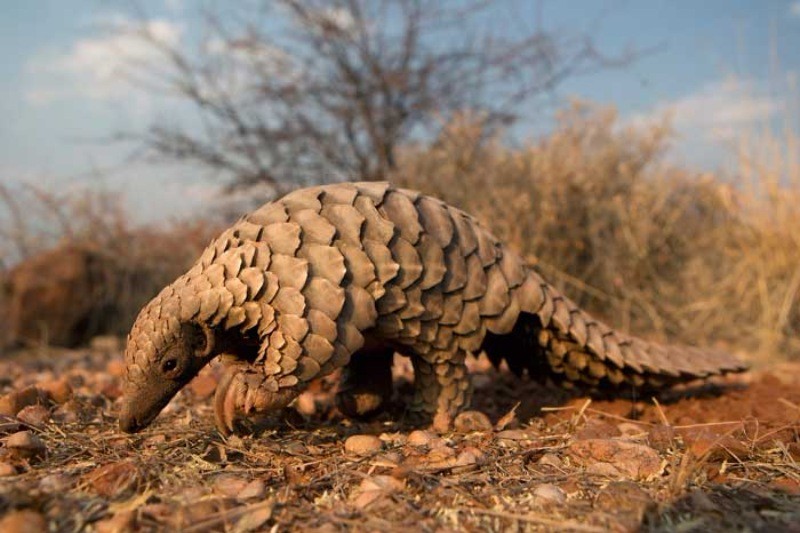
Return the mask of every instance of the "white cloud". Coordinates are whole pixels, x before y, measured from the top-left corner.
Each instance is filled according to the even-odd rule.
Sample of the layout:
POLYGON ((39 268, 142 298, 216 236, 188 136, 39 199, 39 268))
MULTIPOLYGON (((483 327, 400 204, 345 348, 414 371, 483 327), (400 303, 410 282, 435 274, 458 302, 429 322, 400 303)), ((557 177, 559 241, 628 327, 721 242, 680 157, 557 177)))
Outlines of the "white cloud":
POLYGON ((796 1, 789 5, 789 11, 791 15, 800 18, 800 1, 796 1))
POLYGON ((65 52, 52 52, 38 55, 28 62, 27 71, 34 81, 26 94, 27 101, 35 105, 46 104, 58 99, 79 96, 97 100, 117 100, 130 98, 132 90, 128 78, 131 65, 140 65, 156 64, 160 59, 159 52, 142 37, 146 34, 152 39, 171 47, 179 45, 183 32, 181 26, 167 20, 157 19, 136 23, 124 18, 116 17, 104 35, 76 40, 65 52))
POLYGON ((635 114, 626 121, 627 125, 638 126, 661 122, 665 116, 669 117, 676 136, 671 156, 687 163, 711 170, 733 162, 735 141, 743 139, 764 127, 771 127, 786 107, 785 99, 772 93, 765 88, 765 84, 751 80, 731 78, 704 85, 694 92, 673 100, 660 102, 645 112, 635 114))
POLYGON ((705 85, 695 92, 671 101, 661 102, 645 113, 635 115, 629 122, 635 125, 650 122, 666 115, 670 117, 673 126, 679 134, 703 138, 710 141, 729 141, 735 139, 737 135, 752 127, 761 125, 775 117, 783 108, 783 103, 769 94, 757 84, 751 81, 731 78, 705 85))

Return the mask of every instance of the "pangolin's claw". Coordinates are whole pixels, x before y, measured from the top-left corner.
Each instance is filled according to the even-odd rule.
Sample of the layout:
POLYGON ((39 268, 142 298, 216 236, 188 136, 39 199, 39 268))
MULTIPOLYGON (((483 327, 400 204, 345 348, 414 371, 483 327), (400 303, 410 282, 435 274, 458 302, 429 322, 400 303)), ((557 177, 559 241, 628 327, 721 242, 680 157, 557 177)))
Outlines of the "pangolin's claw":
POLYGON ((218 431, 225 436, 230 435, 233 431, 233 424, 235 416, 237 393, 241 385, 241 369, 236 367, 230 367, 226 371, 218 385, 216 390, 214 403, 215 419, 218 431))
POLYGON ((234 422, 238 400, 241 398, 244 391, 244 385, 241 381, 241 374, 237 374, 231 383, 225 396, 223 411, 224 421, 227 429, 231 434, 234 429, 234 422))
POLYGON ((259 387, 261 386, 264 381, 264 376, 249 374, 245 378, 246 388, 246 392, 244 400, 244 408, 243 406, 244 413, 248 414, 253 411, 257 403, 259 387))
POLYGON ((274 391, 269 390, 267 377, 247 365, 232 365, 227 368, 216 389, 214 403, 215 419, 217 428, 222 435, 227 436, 233 433, 235 417, 238 412, 248 415, 254 412, 264 412, 282 408, 289 404, 300 391, 296 388, 280 389, 276 386, 274 391))

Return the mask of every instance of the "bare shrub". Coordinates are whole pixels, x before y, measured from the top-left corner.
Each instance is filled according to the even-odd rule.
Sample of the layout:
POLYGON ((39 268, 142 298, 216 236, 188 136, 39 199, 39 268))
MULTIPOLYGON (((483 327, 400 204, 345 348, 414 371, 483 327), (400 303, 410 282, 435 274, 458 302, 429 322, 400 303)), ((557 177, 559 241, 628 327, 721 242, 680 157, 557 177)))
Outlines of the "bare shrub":
POLYGON ((94 335, 106 333, 125 334, 141 306, 188 267, 217 229, 211 221, 172 222, 161 228, 133 226, 118 197, 107 192, 92 190, 60 194, 51 193, 33 186, 24 186, 17 189, 0 188, 3 209, 0 213, 7 221, 0 235, 0 257, 7 269, 1 280, 3 289, 0 299, 0 316, 5 324, 0 344, 26 344, 40 342, 68 346, 83 344, 94 335))
POLYGON ((730 349, 753 352, 765 356, 797 354, 800 348, 797 293, 800 282, 800 243, 791 230, 800 220, 800 189, 785 187, 767 187, 767 176, 762 176, 760 194, 749 194, 736 179, 697 173, 665 164, 661 158, 671 136, 666 122, 638 130, 620 125, 614 110, 577 103, 560 115, 555 133, 536 143, 516 149, 506 147, 494 136, 486 135, 480 116, 463 115, 451 123, 433 145, 404 149, 395 182, 437 195, 479 216, 497 235, 509 242, 578 302, 621 327, 662 339, 695 344, 726 343, 730 349))
POLYGON ((515 4, 499 0, 423 2, 415 0, 279 0, 256 3, 239 0, 205 12, 202 41, 193 47, 165 41, 147 20, 110 29, 138 40, 158 58, 147 64, 130 59, 123 71, 136 86, 177 98, 198 111, 200 127, 154 122, 146 133, 129 132, 121 137, 137 141, 147 155, 156 159, 193 163, 239 188, 265 183, 278 192, 307 183, 340 179, 383 180, 396 166, 397 149, 413 139, 431 138, 452 115, 470 108, 485 114, 485 128, 503 127, 518 118, 523 104, 551 91, 568 77, 626 65, 638 54, 629 50, 613 56, 598 51, 590 33, 549 27, 539 18, 528 24, 514 18, 515 4))

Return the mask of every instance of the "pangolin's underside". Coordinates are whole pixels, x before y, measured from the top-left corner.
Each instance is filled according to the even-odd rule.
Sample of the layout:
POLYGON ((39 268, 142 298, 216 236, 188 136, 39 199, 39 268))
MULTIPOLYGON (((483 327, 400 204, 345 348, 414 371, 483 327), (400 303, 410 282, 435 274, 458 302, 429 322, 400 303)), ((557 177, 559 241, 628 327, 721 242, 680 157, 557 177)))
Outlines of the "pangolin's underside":
POLYGON ((513 372, 566 385, 579 384, 592 388, 635 386, 659 387, 746 368, 740 360, 724 352, 680 346, 660 346, 617 332, 584 312, 524 263, 519 255, 502 244, 469 215, 434 198, 383 183, 344 183, 298 190, 247 215, 210 244, 193 268, 166 288, 142 310, 130 334, 126 351, 127 373, 122 428, 135 431, 150 422, 167 401, 210 359, 221 354, 229 367, 215 396, 218 426, 224 433, 232 429, 235 412, 263 411, 288 404, 309 381, 345 366, 338 404, 348 414, 359 415, 378 409, 391 391, 390 357, 394 351, 411 357, 415 372, 415 396, 411 409, 433 418, 436 425, 446 427, 452 416, 469 402, 469 382, 464 358, 484 351, 496 365, 505 360, 513 372))

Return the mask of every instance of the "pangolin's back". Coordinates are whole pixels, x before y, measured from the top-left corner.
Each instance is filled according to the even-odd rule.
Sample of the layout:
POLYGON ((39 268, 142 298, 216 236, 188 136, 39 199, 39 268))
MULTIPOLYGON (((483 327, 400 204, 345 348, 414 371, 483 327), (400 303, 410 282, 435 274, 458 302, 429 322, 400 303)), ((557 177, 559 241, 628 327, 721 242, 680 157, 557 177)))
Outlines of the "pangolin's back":
MULTIPOLYGON (((437 199, 383 183, 345 183, 299 190, 268 204, 242 219, 209 247, 201 261, 210 264, 224 252, 247 241, 268 241, 273 259, 269 270, 279 278, 303 278, 302 296, 316 302, 311 308, 330 302, 325 311, 336 310, 336 323, 353 326, 374 341, 387 341, 408 353, 434 362, 458 352, 477 353, 484 349, 496 364, 504 358, 516 373, 528 369, 535 379, 553 378, 563 384, 580 383, 592 386, 615 386, 623 383, 661 385, 745 369, 736 357, 719 351, 678 346, 662 346, 622 334, 590 316, 524 264, 519 255, 501 243, 468 214, 437 199)), ((347 362, 343 357, 321 367, 324 372, 347 362)))

